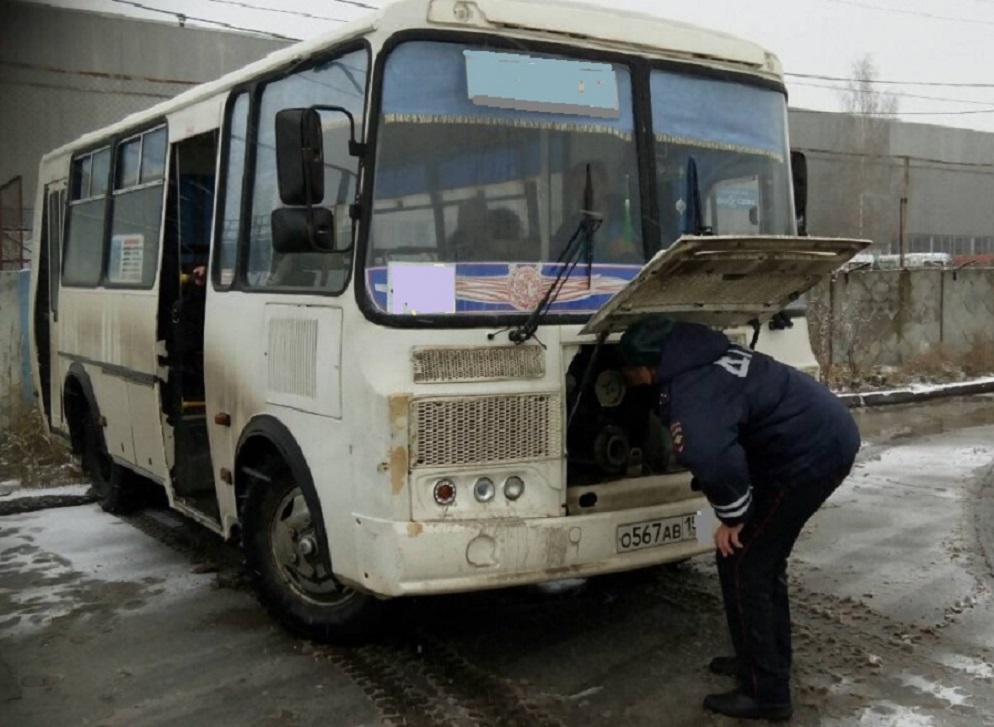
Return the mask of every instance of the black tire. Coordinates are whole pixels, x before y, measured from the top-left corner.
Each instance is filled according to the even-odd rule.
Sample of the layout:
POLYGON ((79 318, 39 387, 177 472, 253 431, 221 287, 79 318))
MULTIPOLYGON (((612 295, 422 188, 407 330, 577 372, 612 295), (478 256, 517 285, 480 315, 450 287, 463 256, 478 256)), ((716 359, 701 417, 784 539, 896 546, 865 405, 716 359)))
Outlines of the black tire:
POLYGON ((117 464, 108 454, 102 430, 88 412, 84 417, 83 429, 84 445, 82 460, 84 470, 89 474, 94 492, 98 503, 104 511, 114 514, 122 514, 133 511, 142 505, 142 492, 138 481, 131 471, 117 464))
POLYGON ((344 586, 333 575, 327 545, 312 519, 304 495, 290 474, 285 471, 274 474, 271 482, 256 478, 250 486, 242 514, 242 541, 249 573, 259 600, 271 615, 293 633, 322 643, 355 644, 367 640, 376 630, 385 607, 382 601, 344 586))

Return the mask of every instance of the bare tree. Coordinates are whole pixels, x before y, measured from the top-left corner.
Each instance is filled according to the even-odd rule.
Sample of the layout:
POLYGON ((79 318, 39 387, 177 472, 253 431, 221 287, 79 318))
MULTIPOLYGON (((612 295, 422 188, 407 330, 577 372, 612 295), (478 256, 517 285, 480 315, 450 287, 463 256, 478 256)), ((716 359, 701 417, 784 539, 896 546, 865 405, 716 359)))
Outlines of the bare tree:
POLYGON ((877 72, 871 56, 866 55, 853 62, 847 87, 839 93, 843 111, 850 115, 854 133, 848 142, 855 147, 856 158, 849 175, 847 207, 854 213, 856 229, 852 231, 860 237, 873 239, 882 248, 888 247, 893 230, 891 224, 894 214, 890 186, 890 169, 884 158, 888 153, 888 140, 889 124, 898 110, 898 100, 896 96, 881 90, 876 82, 877 72))
POLYGON ((842 106, 846 112, 867 120, 866 129, 868 134, 865 138, 869 140, 872 132, 876 130, 871 122, 876 121, 878 127, 884 126, 880 117, 894 116, 898 109, 898 98, 892 94, 881 91, 876 84, 877 72, 871 56, 867 55, 853 62, 849 79, 846 87, 841 93, 842 106))

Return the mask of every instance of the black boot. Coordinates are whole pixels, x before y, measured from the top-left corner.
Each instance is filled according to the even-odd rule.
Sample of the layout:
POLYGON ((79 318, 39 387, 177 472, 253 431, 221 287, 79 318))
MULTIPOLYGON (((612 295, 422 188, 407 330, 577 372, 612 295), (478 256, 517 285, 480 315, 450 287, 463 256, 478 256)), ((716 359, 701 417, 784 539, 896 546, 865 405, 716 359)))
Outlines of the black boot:
POLYGON ((793 712, 790 702, 774 704, 757 702, 753 697, 737 690, 725 693, 709 695, 704 699, 703 706, 707 710, 733 718, 744 719, 763 719, 773 721, 782 721, 789 720, 793 712))
POLYGON ((721 676, 733 677, 737 677, 739 673, 739 663, 737 657, 733 656, 719 656, 713 658, 709 663, 708 668, 711 673, 721 676))

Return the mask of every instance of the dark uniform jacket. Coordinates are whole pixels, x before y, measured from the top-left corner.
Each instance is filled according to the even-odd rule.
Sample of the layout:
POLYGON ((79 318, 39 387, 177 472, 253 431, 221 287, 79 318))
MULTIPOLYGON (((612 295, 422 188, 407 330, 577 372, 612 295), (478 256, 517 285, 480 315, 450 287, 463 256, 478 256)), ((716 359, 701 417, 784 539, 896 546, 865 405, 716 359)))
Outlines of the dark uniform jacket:
POLYGON ((722 522, 732 526, 746 521, 752 512, 753 492, 842 480, 848 473, 861 443, 858 429, 845 405, 824 386, 810 376, 765 355, 730 343, 726 336, 704 326, 677 322, 663 341, 658 375, 661 418, 669 425, 678 462, 690 470, 722 522))

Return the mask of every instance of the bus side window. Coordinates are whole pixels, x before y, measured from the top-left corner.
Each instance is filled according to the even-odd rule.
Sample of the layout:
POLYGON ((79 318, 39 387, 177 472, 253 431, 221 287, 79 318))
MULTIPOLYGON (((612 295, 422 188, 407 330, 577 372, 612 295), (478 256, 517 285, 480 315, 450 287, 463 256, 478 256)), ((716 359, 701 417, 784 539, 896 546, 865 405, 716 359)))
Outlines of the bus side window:
POLYGON ((167 147, 167 133, 165 125, 122 141, 116 148, 116 166, 113 189, 114 200, 111 224, 111 235, 106 277, 108 284, 125 287, 150 288, 154 283, 157 271, 167 147))
POLYGON ((270 220, 273 210, 282 206, 278 191, 275 143, 275 117, 280 110, 291 108, 307 108, 314 105, 337 106, 347 109, 355 119, 357 134, 361 135, 363 121, 368 60, 366 50, 357 51, 269 83, 262 91, 255 144, 251 152, 255 154, 254 177, 251 181, 251 219, 247 265, 248 285, 252 287, 272 287, 316 290, 337 294, 343 291, 348 282, 351 263, 351 223, 345 228, 346 236, 342 237, 342 223, 349 221, 349 206, 354 200, 357 189, 358 160, 349 154, 349 127, 346 116, 339 113, 321 113, 324 137, 325 196, 318 206, 334 210, 342 252, 302 252, 279 254, 274 250, 270 220))
POLYGON ((65 243, 62 273, 62 285, 75 287, 96 287, 100 283, 102 267, 104 236, 104 222, 110 173, 110 150, 108 146, 97 151, 77 157, 72 164, 70 180, 70 198, 68 214, 68 235, 65 243))

